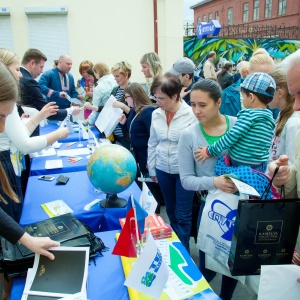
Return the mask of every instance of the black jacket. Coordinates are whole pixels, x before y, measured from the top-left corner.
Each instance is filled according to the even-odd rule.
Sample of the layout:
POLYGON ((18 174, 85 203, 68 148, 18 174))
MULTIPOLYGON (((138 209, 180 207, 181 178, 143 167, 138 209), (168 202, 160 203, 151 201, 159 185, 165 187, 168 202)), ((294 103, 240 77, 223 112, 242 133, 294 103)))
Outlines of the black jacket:
MULTIPOLYGON (((43 93, 42 95, 41 89, 38 83, 32 76, 29 71, 22 67, 21 66, 20 70, 23 76, 20 80, 21 101, 21 105, 31 107, 37 109, 39 112, 48 102, 44 98, 43 93)), ((59 109, 56 115, 51 116, 47 119, 52 120, 57 120, 59 121, 64 120, 67 115, 66 109, 59 109)), ((34 130, 31 136, 35 136, 39 135, 39 126, 34 130)))

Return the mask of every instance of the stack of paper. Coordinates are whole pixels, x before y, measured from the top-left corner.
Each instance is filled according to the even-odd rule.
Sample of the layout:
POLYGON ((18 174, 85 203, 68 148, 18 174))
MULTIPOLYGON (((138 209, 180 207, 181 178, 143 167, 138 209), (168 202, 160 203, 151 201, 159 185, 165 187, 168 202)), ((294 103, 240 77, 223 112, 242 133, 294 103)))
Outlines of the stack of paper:
POLYGON ((49 299, 49 297, 53 297, 53 299, 83 300, 87 299, 86 287, 88 270, 89 252, 89 247, 55 247, 50 250, 55 256, 55 260, 51 260, 36 253, 33 268, 28 270, 24 292, 22 300, 36 299, 38 295, 38 299, 49 299))

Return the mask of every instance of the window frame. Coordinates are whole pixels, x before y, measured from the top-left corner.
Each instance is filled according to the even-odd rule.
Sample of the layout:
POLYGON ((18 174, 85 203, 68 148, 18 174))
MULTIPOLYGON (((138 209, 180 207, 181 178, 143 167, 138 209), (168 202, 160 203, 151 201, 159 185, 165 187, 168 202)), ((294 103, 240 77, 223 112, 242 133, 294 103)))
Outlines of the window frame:
POLYGON ((278 15, 286 15, 286 11, 287 1, 285 0, 279 0, 278 3, 278 15))
POLYGON ((272 17, 272 7, 273 1, 271 0, 265 0, 265 19, 268 19, 272 17))
POLYGON ((253 21, 258 20, 259 20, 260 6, 260 0, 254 0, 253 7, 253 21))
POLYGON ((229 7, 227 11, 227 25, 233 25, 233 7, 229 7), (228 13, 231 12, 231 15, 228 13))
POLYGON ((249 4, 250 3, 246 2, 244 3, 243 4, 243 23, 245 23, 249 22, 249 4), (245 6, 247 6, 247 10, 245 10, 245 6))

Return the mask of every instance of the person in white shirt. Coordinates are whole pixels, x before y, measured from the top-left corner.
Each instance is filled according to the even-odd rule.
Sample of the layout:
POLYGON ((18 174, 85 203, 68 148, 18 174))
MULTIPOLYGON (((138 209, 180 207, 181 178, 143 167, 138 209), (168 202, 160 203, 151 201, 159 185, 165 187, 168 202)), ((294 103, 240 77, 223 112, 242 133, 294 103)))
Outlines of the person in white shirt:
POLYGON ((210 52, 209 52, 207 61, 205 62, 203 67, 204 77, 206 78, 215 79, 217 78, 215 68, 214 61, 216 58, 216 52, 212 51, 210 52))

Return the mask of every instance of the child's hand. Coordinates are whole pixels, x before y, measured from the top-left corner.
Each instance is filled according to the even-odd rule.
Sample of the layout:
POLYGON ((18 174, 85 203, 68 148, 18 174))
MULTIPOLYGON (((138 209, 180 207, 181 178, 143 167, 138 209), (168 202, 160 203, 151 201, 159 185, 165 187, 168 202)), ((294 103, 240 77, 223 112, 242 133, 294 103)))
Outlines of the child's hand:
POLYGON ((200 149, 195 151, 194 152, 196 160, 197 161, 203 160, 202 161, 203 164, 204 162, 209 156, 207 153, 207 147, 199 146, 200 149))
POLYGON ((300 255, 296 252, 295 251, 293 255, 292 262, 293 264, 298 265, 300 266, 300 255))

